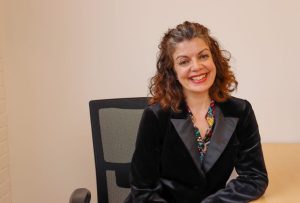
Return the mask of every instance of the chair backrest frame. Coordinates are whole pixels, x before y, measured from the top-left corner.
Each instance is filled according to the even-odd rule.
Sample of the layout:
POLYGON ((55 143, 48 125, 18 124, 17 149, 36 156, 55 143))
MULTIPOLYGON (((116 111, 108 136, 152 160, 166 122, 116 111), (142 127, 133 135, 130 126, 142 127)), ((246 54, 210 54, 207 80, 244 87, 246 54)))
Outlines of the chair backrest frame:
POLYGON ((130 163, 113 163, 105 161, 104 156, 103 144, 102 139, 101 133, 100 118, 99 112, 101 109, 108 108, 133 109, 145 109, 148 104, 148 97, 134 97, 132 98, 121 98, 113 99, 93 100, 89 102, 90 114, 91 124, 93 143, 95 163, 96 175, 97 190, 98 202, 104 203, 108 203, 108 193, 106 171, 108 170, 112 170, 116 172, 117 180, 117 184, 122 187, 129 187, 129 185, 125 184, 122 185, 122 181, 118 184, 118 179, 123 177, 127 174, 130 163))

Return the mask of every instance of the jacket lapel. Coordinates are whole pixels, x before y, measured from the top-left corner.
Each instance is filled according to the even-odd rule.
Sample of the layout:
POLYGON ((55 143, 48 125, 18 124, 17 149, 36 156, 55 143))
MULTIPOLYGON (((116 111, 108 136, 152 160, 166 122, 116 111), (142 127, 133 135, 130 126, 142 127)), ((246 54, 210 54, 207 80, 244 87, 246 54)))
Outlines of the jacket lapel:
POLYGON ((202 167, 194 135, 194 128, 191 119, 188 115, 187 111, 183 111, 179 113, 172 112, 172 116, 171 121, 177 133, 183 142, 199 172, 203 175, 209 171, 216 162, 221 155, 228 143, 236 127, 239 118, 234 117, 230 117, 224 116, 221 109, 219 105, 216 105, 215 110, 215 125, 210 142, 208 151, 204 157, 202 167))
POLYGON ((202 171, 201 164, 198 150, 197 149, 195 137, 193 136, 194 134, 194 129, 193 124, 189 116, 185 117, 187 118, 177 118, 171 119, 171 121, 178 134, 185 146, 193 160, 193 161, 197 168, 200 173, 204 176, 203 169, 202 171))
POLYGON ((218 105, 216 105, 215 114, 216 121, 208 149, 203 161, 203 168, 206 173, 209 171, 218 159, 224 150, 228 143, 236 127, 238 120, 238 118, 234 117, 224 117, 223 113, 218 105))

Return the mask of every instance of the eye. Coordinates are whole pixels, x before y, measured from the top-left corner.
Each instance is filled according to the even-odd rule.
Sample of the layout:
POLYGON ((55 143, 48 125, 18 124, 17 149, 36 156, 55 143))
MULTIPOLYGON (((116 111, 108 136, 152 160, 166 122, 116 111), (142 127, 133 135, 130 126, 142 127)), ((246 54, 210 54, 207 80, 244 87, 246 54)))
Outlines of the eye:
POLYGON ((204 60, 208 59, 210 57, 209 54, 201 54, 199 57, 199 59, 204 60))
POLYGON ((189 61, 187 60, 182 60, 177 63, 181 66, 185 66, 188 65, 189 61))

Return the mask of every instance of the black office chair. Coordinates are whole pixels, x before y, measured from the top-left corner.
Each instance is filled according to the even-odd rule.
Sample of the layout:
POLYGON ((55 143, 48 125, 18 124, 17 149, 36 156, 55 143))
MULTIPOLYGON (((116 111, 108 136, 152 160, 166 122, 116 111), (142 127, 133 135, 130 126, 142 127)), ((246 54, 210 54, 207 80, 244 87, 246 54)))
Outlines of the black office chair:
MULTIPOLYGON (((146 108, 148 99, 147 97, 140 97, 136 98, 124 98, 116 99, 94 100, 89 102, 92 132, 95 162, 96 172, 98 203, 118 203, 123 202, 129 192, 129 171, 130 163, 135 146, 136 135, 139 124, 144 108, 146 108)), ((91 195, 88 189, 80 188, 73 192, 70 199, 70 203, 90 203, 91 195)))

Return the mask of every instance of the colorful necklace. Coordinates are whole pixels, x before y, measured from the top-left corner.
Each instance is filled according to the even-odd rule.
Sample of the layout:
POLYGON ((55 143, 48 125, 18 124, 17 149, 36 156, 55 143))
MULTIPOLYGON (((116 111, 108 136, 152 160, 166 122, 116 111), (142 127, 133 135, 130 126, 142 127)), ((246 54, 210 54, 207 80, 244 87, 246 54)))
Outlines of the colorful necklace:
POLYGON ((214 100, 211 100, 210 105, 208 109, 208 111, 205 117, 209 127, 208 128, 206 131, 204 138, 202 138, 202 137, 199 130, 196 126, 196 124, 195 126, 196 120, 192 113, 190 109, 188 107, 188 111, 194 126, 194 134, 196 138, 197 144, 197 148, 200 154, 200 160, 202 163, 205 153, 207 152, 209 143, 210 143, 210 139, 212 134, 212 130, 215 120, 214 116, 215 108, 215 104, 214 100))

